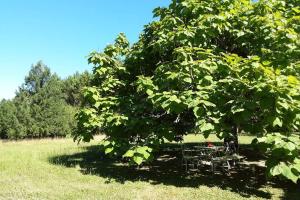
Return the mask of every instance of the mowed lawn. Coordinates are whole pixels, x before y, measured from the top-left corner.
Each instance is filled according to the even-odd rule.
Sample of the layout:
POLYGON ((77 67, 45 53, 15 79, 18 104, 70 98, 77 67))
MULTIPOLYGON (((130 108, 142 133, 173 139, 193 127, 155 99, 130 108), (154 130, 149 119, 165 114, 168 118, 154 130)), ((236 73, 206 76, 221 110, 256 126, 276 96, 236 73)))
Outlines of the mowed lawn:
MULTIPOLYGON (((104 157, 99 151, 97 144, 100 138, 92 143, 78 145, 70 139, 50 139, 31 141, 9 142, 0 142, 0 199, 40 199, 53 199, 57 200, 64 199, 137 199, 166 199, 170 200, 181 199, 206 199, 210 200, 219 199, 278 199, 282 198, 291 199, 298 197, 300 198, 299 186, 294 186, 286 183, 282 187, 275 183, 269 183, 256 179, 251 180, 252 173, 246 174, 246 178, 241 178, 240 174, 232 175, 213 175, 208 172, 185 173, 180 167, 181 160, 173 156, 159 158, 157 163, 149 168, 145 167, 140 169, 133 168, 121 163, 112 161, 104 157)), ((213 136, 206 140, 199 136, 192 135, 185 138, 185 142, 217 141, 217 138, 213 136)), ((247 146, 251 141, 251 137, 243 136, 240 141, 247 146)))

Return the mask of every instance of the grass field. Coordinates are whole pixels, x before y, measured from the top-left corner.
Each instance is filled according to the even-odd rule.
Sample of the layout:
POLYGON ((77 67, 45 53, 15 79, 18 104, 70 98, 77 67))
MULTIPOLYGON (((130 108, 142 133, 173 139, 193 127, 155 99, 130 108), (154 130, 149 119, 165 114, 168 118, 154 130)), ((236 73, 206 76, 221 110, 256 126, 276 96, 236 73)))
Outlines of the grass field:
MULTIPOLYGON (((13 142, 0 142, 0 199, 40 199, 38 200, 47 199, 109 199, 169 199, 173 200, 178 199, 207 199, 211 200, 218 199, 278 199, 282 198, 289 199, 297 199, 300 194, 300 190, 299 185, 286 184, 282 185, 272 182, 266 182, 262 176, 253 174, 249 171, 229 175, 227 174, 213 175, 207 172, 185 173, 180 167, 180 159, 170 155, 163 155, 154 163, 148 168, 135 169, 124 164, 104 158, 97 148, 97 142, 78 146, 70 139, 44 139, 46 140, 13 142)), ((185 142, 198 142, 205 140, 199 136, 192 135, 185 138, 185 142)), ((242 136, 241 141, 246 147, 251 141, 252 137, 242 136)), ((210 137, 208 141, 216 141, 216 137, 210 137)))

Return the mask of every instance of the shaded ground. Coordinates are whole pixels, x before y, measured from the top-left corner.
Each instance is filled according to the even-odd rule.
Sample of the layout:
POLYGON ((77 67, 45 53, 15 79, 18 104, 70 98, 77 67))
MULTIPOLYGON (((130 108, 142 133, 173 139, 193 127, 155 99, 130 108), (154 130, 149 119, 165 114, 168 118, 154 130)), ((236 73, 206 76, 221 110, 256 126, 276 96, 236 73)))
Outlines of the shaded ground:
MULTIPOLYGON (((230 174, 226 173, 218 173, 213 175, 209 170, 209 168, 196 171, 185 172, 181 165, 181 157, 179 152, 168 152, 162 151, 158 153, 156 160, 147 166, 142 167, 139 169, 129 166, 125 163, 108 158, 101 153, 98 146, 94 146, 84 147, 85 151, 78 153, 67 155, 61 155, 49 158, 51 163, 72 168, 79 168, 83 174, 95 175, 100 177, 107 178, 107 183, 114 181, 121 183, 125 183, 127 181, 145 181, 154 185, 159 184, 170 185, 178 187, 190 187, 194 188, 202 185, 210 187, 217 187, 237 193, 245 197, 257 196, 261 198, 270 199, 272 198, 271 194, 261 188, 268 186, 275 188, 284 188, 284 195, 283 199, 299 199, 300 191, 300 186, 285 182, 273 181, 267 181, 264 174, 265 170, 264 166, 261 165, 263 158, 262 156, 257 156, 257 153, 251 149, 250 145, 242 145, 241 147, 240 154, 247 157, 246 161, 239 170, 232 170, 230 174)), ((171 145, 176 148, 176 143, 171 145)))

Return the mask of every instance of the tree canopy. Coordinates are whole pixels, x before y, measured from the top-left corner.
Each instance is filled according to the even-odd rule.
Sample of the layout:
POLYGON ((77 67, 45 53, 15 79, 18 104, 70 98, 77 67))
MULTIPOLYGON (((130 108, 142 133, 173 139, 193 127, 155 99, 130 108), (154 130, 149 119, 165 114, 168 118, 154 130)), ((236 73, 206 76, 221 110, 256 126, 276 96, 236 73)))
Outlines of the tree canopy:
POLYGON ((76 122, 74 116, 81 102, 80 90, 89 84, 90 75, 86 72, 82 74, 77 73, 63 80, 50 70, 46 65, 39 61, 37 64, 33 65, 27 76, 25 77, 25 81, 16 93, 16 97, 11 100, 3 100, 0 104, 0 138, 11 139, 33 138, 52 137, 58 137, 70 135, 76 126, 76 122))
POLYGON ((75 139, 89 141, 99 132, 105 133, 107 138, 103 143, 106 153, 130 158, 131 162, 138 164, 151 160, 153 151, 166 140, 173 141, 180 135, 191 133, 208 135, 213 133, 222 138, 232 137, 240 133, 249 133, 260 137, 255 142, 261 145, 269 157, 267 164, 269 175, 285 177, 296 182, 300 177, 299 137, 300 115, 300 0, 262 0, 255 2, 248 0, 173 0, 168 8, 156 8, 153 15, 158 19, 146 26, 138 41, 134 45, 129 44, 124 34, 120 34, 112 45, 107 46, 103 52, 92 52, 87 60, 94 65, 93 87, 87 87, 84 92, 86 106, 77 114, 78 130, 75 139))

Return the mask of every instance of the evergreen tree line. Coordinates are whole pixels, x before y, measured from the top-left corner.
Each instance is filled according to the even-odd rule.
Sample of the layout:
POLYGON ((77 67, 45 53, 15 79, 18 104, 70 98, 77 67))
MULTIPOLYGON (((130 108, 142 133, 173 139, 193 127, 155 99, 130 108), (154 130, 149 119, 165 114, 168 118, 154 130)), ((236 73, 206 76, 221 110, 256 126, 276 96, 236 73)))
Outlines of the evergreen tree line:
POLYGON ((57 74, 51 72, 51 71, 41 60, 38 63, 32 66, 28 74, 25 78, 25 82, 20 86, 16 93, 16 97, 11 100, 2 100, 0 103, 0 139, 7 139, 39 138, 46 137, 63 137, 69 135, 74 131, 76 124, 74 117, 81 103, 81 97, 80 93, 81 89, 89 84, 91 78, 89 72, 77 73, 62 80, 57 74))

